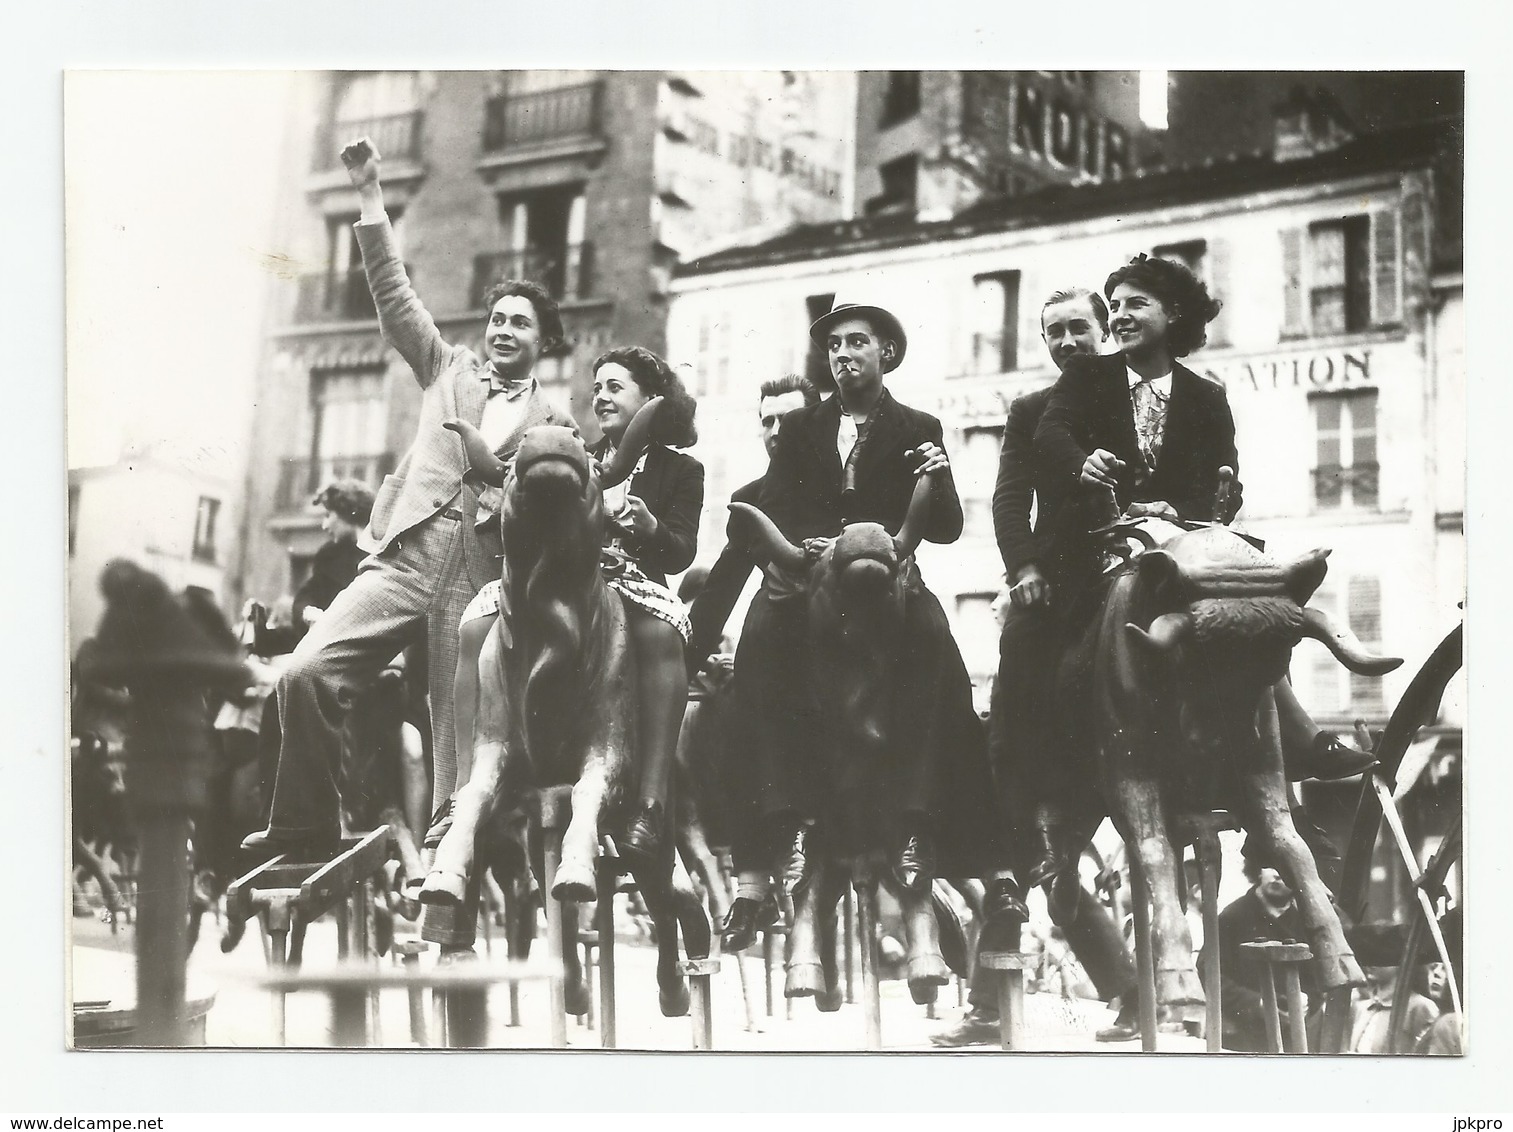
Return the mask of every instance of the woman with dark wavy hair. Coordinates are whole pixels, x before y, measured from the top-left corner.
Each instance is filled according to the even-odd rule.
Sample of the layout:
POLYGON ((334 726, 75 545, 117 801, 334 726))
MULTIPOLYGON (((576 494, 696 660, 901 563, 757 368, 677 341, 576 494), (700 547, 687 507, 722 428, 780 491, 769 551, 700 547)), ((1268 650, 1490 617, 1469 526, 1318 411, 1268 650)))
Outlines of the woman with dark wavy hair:
POLYGON ((686 608, 666 586, 666 575, 683 571, 692 563, 703 495, 704 468, 695 458, 672 449, 691 446, 696 440, 694 400, 667 362, 647 349, 633 346, 609 350, 594 362, 593 407, 604 437, 590 452, 607 463, 637 411, 653 397, 663 397, 649 448, 626 483, 605 492, 605 507, 615 533, 605 551, 610 583, 622 596, 638 672, 638 751, 642 769, 638 805, 620 847, 621 853, 654 862, 667 848, 667 795, 678 735, 686 704, 687 680, 684 651, 691 632, 686 608))
MULTIPOLYGON (((602 464, 608 463, 636 412, 654 397, 661 397, 650 445, 627 481, 603 492, 610 531, 603 558, 606 581, 622 597, 638 675, 638 750, 642 769, 637 807, 619 851, 651 861, 665 848, 668 784, 687 693, 684 647, 691 633, 686 608, 666 585, 666 575, 684 571, 693 561, 704 486, 704 468, 695 458, 673 449, 691 446, 697 437, 694 421, 696 404, 673 369, 659 356, 641 347, 619 347, 606 352, 594 362, 593 407, 604 437, 589 450, 602 464)), ((465 782, 471 770, 473 730, 479 695, 478 658, 500 608, 501 583, 493 580, 478 594, 461 618, 455 697, 459 758, 458 785, 465 782)))

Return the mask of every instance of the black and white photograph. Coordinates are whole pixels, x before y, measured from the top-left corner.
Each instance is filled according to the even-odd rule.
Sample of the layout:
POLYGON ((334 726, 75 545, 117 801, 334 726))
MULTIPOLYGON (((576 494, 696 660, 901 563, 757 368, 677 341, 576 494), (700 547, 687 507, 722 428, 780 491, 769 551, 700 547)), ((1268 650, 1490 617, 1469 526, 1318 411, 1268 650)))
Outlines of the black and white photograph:
POLYGON ((1464 1056, 1463 644, 1468 423, 1463 278, 1466 80, 1458 70, 574 70, 69 70, 63 79, 67 252, 68 1045, 166 1047, 1084 1054, 1464 1056))

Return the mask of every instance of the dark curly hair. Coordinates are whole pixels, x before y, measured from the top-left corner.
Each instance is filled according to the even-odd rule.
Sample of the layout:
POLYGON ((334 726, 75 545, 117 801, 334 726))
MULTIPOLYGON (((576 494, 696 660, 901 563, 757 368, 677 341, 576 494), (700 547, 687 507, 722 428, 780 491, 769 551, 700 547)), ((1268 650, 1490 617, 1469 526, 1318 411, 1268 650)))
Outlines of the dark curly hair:
POLYGON ((325 485, 312 501, 315 505, 326 509, 359 526, 366 526, 370 519, 375 499, 373 492, 362 482, 355 480, 338 480, 325 485))
POLYGON ((1185 357, 1206 344, 1206 325, 1218 315, 1223 303, 1210 295, 1204 283, 1186 266, 1176 261, 1151 257, 1142 253, 1110 274, 1105 284, 1104 295, 1109 299, 1117 285, 1128 283, 1148 292, 1161 302, 1170 320, 1167 345, 1173 358, 1185 357))
POLYGON ((564 342, 564 329, 558 302, 543 285, 529 280, 509 279, 494 284, 488 288, 483 297, 485 311, 489 313, 500 299, 507 296, 525 297, 534 307, 542 336, 542 354, 548 354, 561 348, 564 342))
POLYGON ((696 403, 677 374, 663 358, 641 346, 615 347, 600 355, 593 363, 592 371, 595 375, 606 364, 620 364, 630 373, 643 393, 649 398, 661 395, 665 403, 658 413, 653 441, 675 448, 687 448, 698 440, 695 424, 696 403))

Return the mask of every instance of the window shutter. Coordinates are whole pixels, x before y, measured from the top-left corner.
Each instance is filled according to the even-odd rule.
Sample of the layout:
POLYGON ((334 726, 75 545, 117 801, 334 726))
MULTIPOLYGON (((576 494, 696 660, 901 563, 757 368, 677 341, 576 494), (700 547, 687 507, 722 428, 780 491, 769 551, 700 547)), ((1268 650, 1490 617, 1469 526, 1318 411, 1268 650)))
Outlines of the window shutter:
POLYGON ((1229 340, 1229 317, 1233 300, 1230 291, 1228 241, 1220 239, 1208 243, 1204 260, 1203 277, 1211 295, 1221 301, 1222 306, 1219 315, 1208 325, 1207 338, 1209 347, 1221 347, 1227 345, 1229 340))
POLYGON ((1401 320, 1399 224, 1398 212, 1394 209, 1373 212, 1371 220, 1372 274, 1372 320, 1376 325, 1397 323, 1401 320))
POLYGON ((1281 332, 1283 338, 1302 337, 1307 333, 1304 312, 1303 250, 1306 234, 1300 227, 1281 231, 1283 279, 1283 321, 1281 332))
MULTIPOLYGON (((1371 576, 1353 576, 1348 581, 1348 624, 1369 650, 1379 648, 1381 640, 1381 596, 1379 579, 1371 576)), ((1350 705, 1353 712, 1381 713, 1385 710, 1380 678, 1350 674, 1350 705)))

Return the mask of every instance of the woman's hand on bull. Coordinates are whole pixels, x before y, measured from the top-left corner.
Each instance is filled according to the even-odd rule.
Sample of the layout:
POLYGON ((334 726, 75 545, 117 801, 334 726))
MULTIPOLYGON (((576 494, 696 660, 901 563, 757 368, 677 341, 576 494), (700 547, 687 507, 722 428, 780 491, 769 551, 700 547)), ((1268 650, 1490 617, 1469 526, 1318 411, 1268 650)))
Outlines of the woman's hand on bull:
POLYGON ((1118 488, 1118 475, 1126 468, 1126 463, 1107 450, 1097 449, 1086 458, 1080 474, 1080 481, 1083 485, 1111 488, 1118 488))
POLYGON ((913 471, 916 477, 921 475, 941 472, 949 469, 949 461, 944 450, 932 442, 926 441, 910 451, 914 457, 923 462, 913 471))
POLYGON ((659 521, 641 498, 628 494, 624 511, 616 519, 626 531, 641 540, 649 539, 655 534, 659 526, 659 521))

